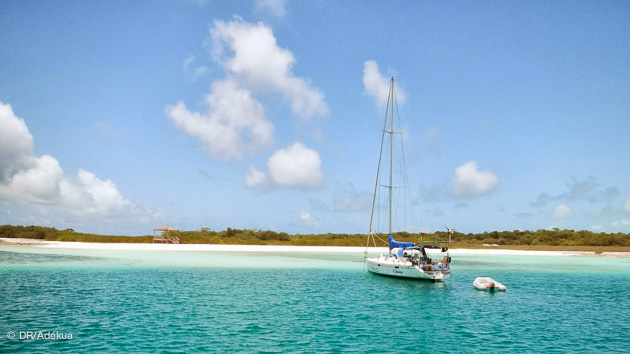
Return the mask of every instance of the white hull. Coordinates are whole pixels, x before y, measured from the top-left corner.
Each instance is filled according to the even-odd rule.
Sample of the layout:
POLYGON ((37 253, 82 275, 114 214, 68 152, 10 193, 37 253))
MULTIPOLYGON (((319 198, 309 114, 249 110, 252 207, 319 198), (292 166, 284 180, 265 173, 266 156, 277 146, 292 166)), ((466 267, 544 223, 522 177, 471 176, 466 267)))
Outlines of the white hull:
POLYGON ((473 284, 477 289, 482 290, 487 290, 492 291, 496 290, 501 291, 506 291, 506 287, 502 284, 488 277, 478 277, 474 280, 473 284))
POLYGON ((365 259, 368 271, 375 274, 403 278, 434 280, 442 280, 447 278, 450 276, 451 272, 447 265, 440 264, 424 265, 414 265, 409 261, 405 261, 392 257, 381 256, 377 258, 367 258, 365 259))

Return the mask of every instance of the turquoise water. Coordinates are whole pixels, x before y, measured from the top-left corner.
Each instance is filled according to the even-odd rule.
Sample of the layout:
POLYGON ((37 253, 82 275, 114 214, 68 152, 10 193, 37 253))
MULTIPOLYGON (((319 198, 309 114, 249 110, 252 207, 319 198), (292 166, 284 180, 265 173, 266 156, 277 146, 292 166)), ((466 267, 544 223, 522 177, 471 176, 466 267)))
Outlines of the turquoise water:
POLYGON ((362 254, 293 253, 137 252, 46 249, 0 245, 0 352, 134 352, 138 353, 251 352, 418 352, 601 353, 627 353, 630 346, 630 258, 457 255, 453 257, 453 277, 442 283, 421 282, 381 277, 363 270, 362 254), (506 293, 481 293, 471 285, 476 276, 491 276, 509 287, 506 293), (28 332, 56 333, 73 339, 20 339, 28 332), (6 338, 9 332, 15 333, 16 339, 6 338))

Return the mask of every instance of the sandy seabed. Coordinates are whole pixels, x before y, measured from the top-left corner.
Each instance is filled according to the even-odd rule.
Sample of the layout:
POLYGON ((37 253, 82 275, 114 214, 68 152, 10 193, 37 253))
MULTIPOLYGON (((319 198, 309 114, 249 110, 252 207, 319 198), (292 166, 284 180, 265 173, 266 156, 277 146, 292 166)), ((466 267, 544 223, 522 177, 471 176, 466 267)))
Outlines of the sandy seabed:
MULTIPOLYGON (((33 239, 15 238, 0 238, 0 245, 16 245, 58 249, 120 250, 137 251, 181 251, 208 252, 298 252, 331 253, 361 253, 365 252, 365 247, 342 247, 320 246, 285 246, 263 245, 233 245, 211 244, 159 244, 137 243, 95 243, 73 242, 49 241, 33 239)), ((449 249, 450 253, 456 255, 460 254, 483 255, 509 255, 542 256, 597 256, 620 257, 630 257, 630 252, 604 252, 600 253, 572 251, 540 251, 493 249, 449 249)), ((370 253, 388 252, 388 248, 370 248, 370 253)))

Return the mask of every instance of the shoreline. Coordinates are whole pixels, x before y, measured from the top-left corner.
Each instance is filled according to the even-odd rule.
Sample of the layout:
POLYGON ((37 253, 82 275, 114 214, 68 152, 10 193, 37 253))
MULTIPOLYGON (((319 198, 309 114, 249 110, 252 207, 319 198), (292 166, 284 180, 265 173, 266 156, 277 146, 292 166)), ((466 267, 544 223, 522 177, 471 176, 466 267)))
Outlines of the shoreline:
MULTIPOLYGON (((142 243, 95 243, 50 241, 34 239, 14 238, 0 238, 0 246, 23 246, 52 249, 100 250, 125 251, 165 251, 170 252, 174 251, 187 252, 266 252, 289 253, 293 252, 338 253, 361 253, 365 252, 365 247, 335 246, 294 246, 272 245, 236 245, 214 244, 164 244, 142 243)), ((450 253, 454 255, 514 255, 537 256, 574 256, 607 257, 630 258, 630 252, 605 252, 583 251, 549 251, 527 250, 493 249, 465 249, 449 249, 450 253)), ((385 248, 370 248, 371 253, 383 253, 389 251, 385 248)))

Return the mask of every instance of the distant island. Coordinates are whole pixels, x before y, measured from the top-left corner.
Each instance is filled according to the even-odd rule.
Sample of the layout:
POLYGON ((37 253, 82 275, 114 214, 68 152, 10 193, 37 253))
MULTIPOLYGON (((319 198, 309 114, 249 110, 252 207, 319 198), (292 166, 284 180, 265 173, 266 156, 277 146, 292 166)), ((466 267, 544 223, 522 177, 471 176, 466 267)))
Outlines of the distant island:
MULTIPOLYGON (((552 250, 610 252, 630 252, 630 234, 622 233, 598 233, 587 231, 562 230, 558 229, 546 230, 532 230, 497 231, 466 234, 454 231, 451 248, 488 248, 486 247, 523 250, 552 250)), ((220 231, 213 231, 206 227, 198 231, 180 231, 175 233, 182 244, 219 244, 244 245, 326 246, 345 246, 362 247, 366 246, 366 234, 336 234, 332 233, 320 234, 293 235, 269 230, 228 229, 220 231)), ((140 236, 120 236, 89 234, 77 232, 71 229, 59 230, 50 227, 2 225, 0 229, 0 238, 21 238, 53 241, 107 243, 152 243, 154 237, 150 235, 140 236)), ((396 240, 421 243, 421 235, 404 232, 395 233, 396 240)), ((447 231, 423 234, 422 241, 443 241, 448 239, 447 231)), ((376 246, 387 246, 385 242, 376 246)), ((383 241, 388 238, 382 235, 383 241)))

